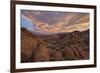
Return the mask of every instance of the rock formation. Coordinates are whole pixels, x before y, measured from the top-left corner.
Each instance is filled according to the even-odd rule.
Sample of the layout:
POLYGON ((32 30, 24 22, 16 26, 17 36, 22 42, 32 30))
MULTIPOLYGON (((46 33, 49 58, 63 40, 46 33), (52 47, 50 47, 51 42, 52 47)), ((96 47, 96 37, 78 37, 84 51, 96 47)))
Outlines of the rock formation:
POLYGON ((76 31, 69 33, 63 33, 48 35, 39 35, 39 36, 32 33, 23 28, 21 28, 21 62, 35 62, 50 61, 55 61, 70 60, 78 60, 89 59, 89 30, 83 31, 84 32, 76 31))

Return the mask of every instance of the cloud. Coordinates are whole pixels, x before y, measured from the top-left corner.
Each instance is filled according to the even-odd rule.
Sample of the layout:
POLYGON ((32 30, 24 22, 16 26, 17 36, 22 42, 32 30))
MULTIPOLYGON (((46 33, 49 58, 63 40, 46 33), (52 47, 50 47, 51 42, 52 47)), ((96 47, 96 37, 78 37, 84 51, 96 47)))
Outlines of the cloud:
POLYGON ((31 10, 27 11, 29 10, 26 10, 22 11, 22 14, 24 17, 32 22, 36 30, 37 30, 48 33, 52 33, 67 32, 72 32, 76 30, 80 31, 84 31, 88 29, 89 29, 89 14, 87 13, 82 13, 68 12, 50 12, 46 11, 48 12, 44 11, 33 11, 31 10), (52 22, 53 20, 53 24, 52 22))
POLYGON ((77 24, 67 27, 66 26, 64 30, 61 31, 64 32, 72 32, 77 30, 82 31, 84 31, 88 29, 89 27, 89 23, 85 22, 87 23, 81 23, 77 24))

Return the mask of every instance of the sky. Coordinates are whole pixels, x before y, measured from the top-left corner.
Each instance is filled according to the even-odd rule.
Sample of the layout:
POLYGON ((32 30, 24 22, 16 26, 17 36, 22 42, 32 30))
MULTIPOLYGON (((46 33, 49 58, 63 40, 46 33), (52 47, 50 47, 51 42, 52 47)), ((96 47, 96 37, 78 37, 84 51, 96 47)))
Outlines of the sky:
POLYGON ((89 29, 89 13, 82 13, 70 12, 66 12, 50 11, 44 11, 28 10, 21 10, 21 27, 23 27, 30 31, 38 33, 49 34, 55 33, 68 32, 72 32, 77 30, 80 31, 84 31, 88 29, 89 29))

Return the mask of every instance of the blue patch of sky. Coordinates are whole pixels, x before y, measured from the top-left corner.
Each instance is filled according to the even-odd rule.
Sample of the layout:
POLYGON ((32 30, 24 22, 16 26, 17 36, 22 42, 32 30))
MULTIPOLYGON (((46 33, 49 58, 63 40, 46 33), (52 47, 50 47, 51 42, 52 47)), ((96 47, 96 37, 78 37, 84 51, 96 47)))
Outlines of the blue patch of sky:
POLYGON ((21 27, 25 28, 30 31, 33 31, 34 27, 33 23, 30 21, 21 16, 21 27))
POLYGON ((29 31, 35 34, 46 34, 46 33, 36 29, 35 26, 32 22, 21 16, 21 27, 24 28, 25 28, 29 31))

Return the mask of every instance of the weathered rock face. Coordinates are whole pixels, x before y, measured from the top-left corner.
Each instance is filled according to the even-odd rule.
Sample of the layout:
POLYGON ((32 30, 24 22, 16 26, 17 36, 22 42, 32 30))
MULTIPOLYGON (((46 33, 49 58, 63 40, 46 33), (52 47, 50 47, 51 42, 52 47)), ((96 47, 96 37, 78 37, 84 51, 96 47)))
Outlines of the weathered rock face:
POLYGON ((49 61, 50 59, 50 53, 49 48, 47 48, 44 44, 40 43, 39 43, 37 48, 33 54, 32 59, 32 61, 38 62, 43 61, 49 61), (43 45, 44 45, 44 46, 43 47, 43 45))
MULTIPOLYGON (((79 49, 81 48, 75 45, 70 45, 72 46, 69 46, 65 48, 64 49, 63 55, 64 53, 64 58, 67 60, 74 60, 87 59, 89 58, 88 53, 89 52, 82 50, 84 49, 79 49)), ((83 45, 83 47, 84 47, 84 46, 83 45)))
MULTIPOLYGON (((78 58, 75 54, 75 53, 70 47, 66 47, 64 50, 63 54, 66 61, 67 60, 73 60, 78 58)), ((77 52, 76 51, 76 53, 77 53, 77 52)))
POLYGON ((30 61, 30 57, 33 52, 34 52, 37 47, 37 39, 33 37, 33 35, 25 29, 23 29, 25 28, 21 29, 21 56, 22 62, 30 61))
POLYGON ((50 53, 50 60, 53 61, 59 61, 63 60, 63 58, 61 50, 52 50, 51 48, 50 53))
MULTIPOLYGON (((64 42, 65 42, 64 53, 63 54, 64 54, 64 57, 66 60, 79 60, 79 59, 89 59, 89 43, 86 43, 87 40, 89 42, 88 38, 87 39, 82 36, 83 33, 77 31, 73 32, 70 35, 67 35, 67 37, 64 39, 64 42), (69 40, 67 41, 67 40, 69 40), (69 37, 70 36, 70 37, 69 37), (67 42, 67 43, 66 43, 67 42)), ((88 32, 86 33, 87 34, 88 32)), ((89 35, 89 34, 88 35, 89 35)), ((86 35, 87 36, 87 35, 86 35)))
POLYGON ((34 62, 49 61, 55 61, 70 60, 78 60, 89 59, 89 32, 88 30, 83 32, 76 31, 71 33, 57 34, 53 35, 37 36, 34 35, 25 29, 22 28, 21 31, 21 61, 24 62, 34 62))

